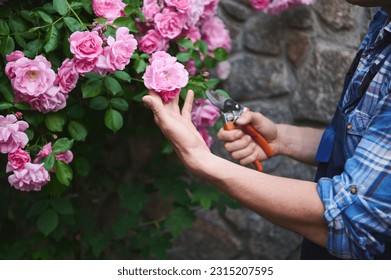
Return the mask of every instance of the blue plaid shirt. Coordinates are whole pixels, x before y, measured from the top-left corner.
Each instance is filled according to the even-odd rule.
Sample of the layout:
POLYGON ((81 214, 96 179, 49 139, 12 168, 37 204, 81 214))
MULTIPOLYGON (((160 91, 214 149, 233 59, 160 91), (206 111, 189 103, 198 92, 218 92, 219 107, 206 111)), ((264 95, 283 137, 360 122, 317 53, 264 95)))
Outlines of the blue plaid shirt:
MULTIPOLYGON (((348 156, 343 173, 332 178, 321 178, 318 182, 318 192, 325 206, 324 218, 327 222, 329 230, 327 248, 331 254, 341 258, 350 259, 371 259, 385 250, 385 243, 391 242, 391 95, 391 54, 370 84, 360 103, 347 116, 352 128, 347 131, 345 151, 348 156)), ((385 57, 384 40, 391 41, 391 24, 384 10, 379 9, 375 14, 361 48, 364 50, 360 62, 348 88, 343 103, 347 102, 352 94, 359 86, 363 77, 374 62, 378 63, 385 57)))

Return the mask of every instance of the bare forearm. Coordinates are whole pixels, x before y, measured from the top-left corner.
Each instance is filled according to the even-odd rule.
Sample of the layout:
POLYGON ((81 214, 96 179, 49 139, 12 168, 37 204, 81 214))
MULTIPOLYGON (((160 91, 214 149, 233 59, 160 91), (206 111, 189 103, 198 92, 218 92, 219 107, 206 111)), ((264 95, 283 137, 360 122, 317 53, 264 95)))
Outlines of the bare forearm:
POLYGON ((287 228, 302 235, 316 243, 322 246, 326 246, 327 236, 327 227, 322 217, 324 212, 324 207, 317 193, 316 187, 316 183, 272 176, 246 168, 210 154, 203 157, 198 164, 190 165, 190 169, 195 173, 239 201, 246 206, 277 225, 287 228))
POLYGON ((280 141, 281 145, 280 150, 280 154, 286 155, 297 160, 304 162, 308 164, 315 164, 315 157, 320 141, 321 137, 323 133, 323 129, 318 129, 306 127, 300 127, 289 125, 282 124, 277 126, 278 132, 278 137, 280 137, 280 141))

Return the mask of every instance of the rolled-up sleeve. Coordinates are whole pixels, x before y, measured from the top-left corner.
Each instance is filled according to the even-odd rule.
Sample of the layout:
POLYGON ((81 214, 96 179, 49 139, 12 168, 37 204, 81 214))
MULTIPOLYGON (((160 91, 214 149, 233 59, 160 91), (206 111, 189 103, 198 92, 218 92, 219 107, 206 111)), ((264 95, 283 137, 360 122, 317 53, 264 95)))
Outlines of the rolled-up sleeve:
POLYGON ((318 182, 318 193, 325 206, 324 218, 328 224, 328 243, 327 248, 331 254, 344 259, 371 259, 384 252, 386 243, 391 241, 391 105, 391 97, 386 97, 383 101, 378 115, 373 118, 353 154, 346 162, 343 173, 332 178, 321 178, 318 182))

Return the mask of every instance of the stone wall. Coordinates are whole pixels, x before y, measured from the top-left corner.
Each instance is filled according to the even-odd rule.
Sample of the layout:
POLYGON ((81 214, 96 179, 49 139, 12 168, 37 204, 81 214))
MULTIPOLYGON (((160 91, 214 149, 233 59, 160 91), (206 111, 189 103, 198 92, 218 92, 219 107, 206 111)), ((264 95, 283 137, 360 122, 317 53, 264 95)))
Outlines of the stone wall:
MULTIPOLYGON (((233 48, 230 60, 232 67, 230 76, 224 83, 225 89, 236 99, 252 110, 261 112, 276 122, 324 127, 331 118, 341 91, 344 76, 366 31, 372 10, 352 6, 341 0, 319 0, 312 6, 304 6, 283 13, 277 16, 271 16, 251 9, 248 4, 249 0, 221 0, 219 10, 221 16, 230 30, 233 48)), ((175 241, 175 247, 169 252, 172 259, 298 259, 301 237, 282 228, 275 226, 256 214, 246 209, 230 210, 223 215, 213 211, 199 211, 197 220, 192 229, 188 230, 185 235, 175 241)), ((309 180, 313 180, 315 169, 296 162, 290 159, 278 156, 264 163, 265 172, 281 176, 309 180)), ((230 159, 229 155, 222 149, 222 144, 217 142, 213 148, 213 152, 230 159)))

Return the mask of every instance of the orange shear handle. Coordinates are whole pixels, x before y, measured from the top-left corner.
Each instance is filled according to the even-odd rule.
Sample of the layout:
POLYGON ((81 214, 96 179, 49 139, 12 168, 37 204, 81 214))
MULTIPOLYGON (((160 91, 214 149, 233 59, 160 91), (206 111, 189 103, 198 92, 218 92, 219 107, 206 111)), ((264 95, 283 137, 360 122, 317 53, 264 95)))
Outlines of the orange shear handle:
MULTIPOLYGON (((252 125, 248 124, 242 126, 242 131, 247 134, 251 136, 254 141, 262 148, 268 157, 271 157, 275 155, 275 153, 267 141, 252 125)), ((224 125, 224 130, 232 130, 237 128, 233 122, 229 122, 224 125)), ((253 163, 258 171, 262 172, 263 168, 261 163, 259 160, 255 160, 253 163)))

